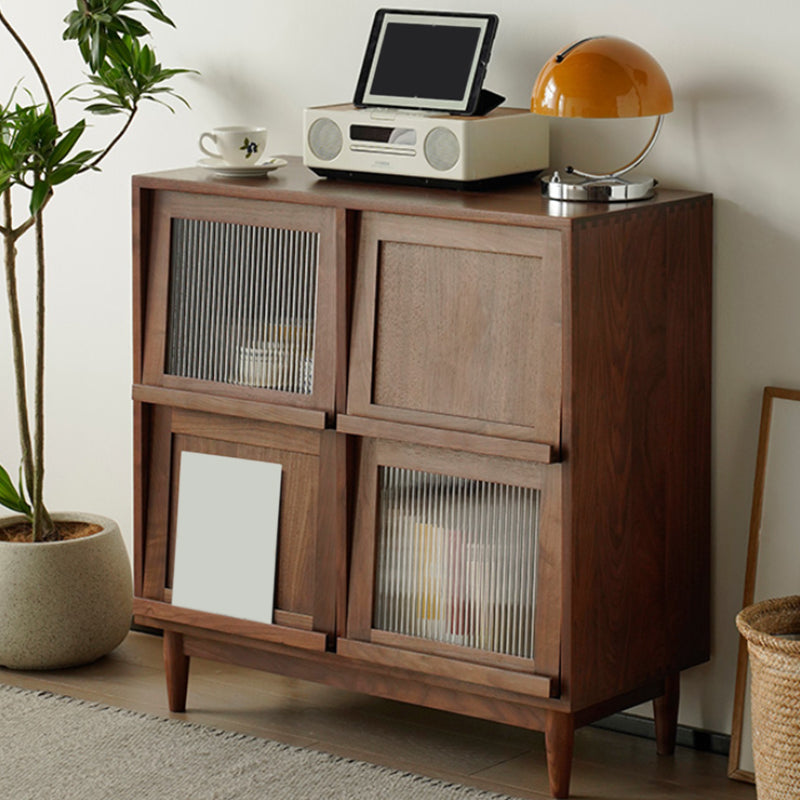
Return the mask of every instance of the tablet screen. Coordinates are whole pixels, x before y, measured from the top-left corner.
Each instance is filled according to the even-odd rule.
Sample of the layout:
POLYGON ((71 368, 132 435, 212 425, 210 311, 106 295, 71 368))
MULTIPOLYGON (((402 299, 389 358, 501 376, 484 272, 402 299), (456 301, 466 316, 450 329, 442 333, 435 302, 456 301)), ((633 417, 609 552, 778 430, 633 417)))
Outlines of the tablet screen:
POLYGON ((398 107, 447 111, 451 113, 470 113, 474 110, 482 84, 496 28, 497 17, 487 14, 459 14, 393 11, 382 9, 377 12, 360 76, 355 101, 356 105, 398 107))

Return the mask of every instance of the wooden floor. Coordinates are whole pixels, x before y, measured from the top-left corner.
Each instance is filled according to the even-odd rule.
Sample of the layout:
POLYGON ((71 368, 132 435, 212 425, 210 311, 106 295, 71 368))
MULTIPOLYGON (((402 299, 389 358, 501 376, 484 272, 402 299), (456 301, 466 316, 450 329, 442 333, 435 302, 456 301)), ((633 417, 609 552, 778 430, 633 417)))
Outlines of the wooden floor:
MULTIPOLYGON (((162 716, 168 716, 315 749, 524 798, 548 796, 542 734, 481 721, 227 665, 192 659, 187 714, 170 714, 167 709, 161 660, 161 638, 134 632, 113 654, 90 666, 55 672, 18 672, 0 668, 0 683, 43 690, 162 716)), ((726 779, 726 758, 679 747, 674 757, 658 757, 651 740, 585 727, 576 733, 571 797, 652 800, 678 797, 717 800, 728 798, 755 799, 754 787, 726 779)))

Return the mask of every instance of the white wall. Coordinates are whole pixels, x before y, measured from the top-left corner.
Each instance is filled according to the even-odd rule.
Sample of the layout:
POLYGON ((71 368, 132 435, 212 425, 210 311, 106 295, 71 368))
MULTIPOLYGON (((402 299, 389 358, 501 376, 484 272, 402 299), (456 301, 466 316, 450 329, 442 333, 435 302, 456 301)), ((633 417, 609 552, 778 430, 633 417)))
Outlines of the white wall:
MULTIPOLYGON (((537 71, 553 51, 578 37, 606 33, 625 36, 647 48, 661 63, 672 82, 677 105, 646 168, 666 186, 712 191, 716 197, 713 444, 714 462, 713 660, 684 674, 681 722, 721 731, 729 730, 736 641, 733 619, 741 599, 761 391, 765 384, 800 386, 800 257, 800 219, 791 192, 800 186, 800 67, 795 50, 800 8, 793 0, 743 4, 720 0, 672 0, 655 4, 638 0, 567 0, 561 3, 499 0, 493 5, 475 0, 421 0, 396 6, 495 11, 501 20, 486 86, 507 96, 510 105, 526 106, 537 71)), ((156 47, 164 64, 196 67, 203 75, 178 81, 193 107, 172 115, 153 106, 145 109, 137 126, 100 173, 61 190, 49 213, 49 385, 48 496, 51 509, 88 508, 117 518, 131 536, 130 317, 130 174, 193 164, 198 132, 214 125, 250 120, 269 125, 272 153, 299 153, 302 107, 350 99, 376 2, 316 0, 286 2, 166 0, 165 10, 176 20, 179 29, 157 31, 156 47)), ((564 122, 553 126, 552 164, 576 161, 590 168, 617 165, 628 159, 648 133, 640 122, 564 122)), ((80 80, 71 45, 60 42, 61 20, 73 4, 64 0, 4 0, 1 8, 26 34, 52 75, 56 93, 80 80)), ((13 469, 17 461, 10 368, 2 366, 0 388, 0 462, 13 469)), ((22 71, 5 38, 0 46, 0 98, 22 71)), ((0 364, 7 365, 8 326, 0 326, 0 364)))

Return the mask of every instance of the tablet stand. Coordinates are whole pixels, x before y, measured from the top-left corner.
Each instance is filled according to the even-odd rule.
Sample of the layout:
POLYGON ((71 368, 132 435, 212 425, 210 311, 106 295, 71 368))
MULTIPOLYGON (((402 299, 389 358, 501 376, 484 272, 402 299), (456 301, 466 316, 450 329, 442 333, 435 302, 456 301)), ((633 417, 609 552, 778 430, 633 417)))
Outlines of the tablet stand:
POLYGON ((465 115, 472 116, 485 116, 503 103, 507 98, 484 88, 482 88, 474 111, 465 115))

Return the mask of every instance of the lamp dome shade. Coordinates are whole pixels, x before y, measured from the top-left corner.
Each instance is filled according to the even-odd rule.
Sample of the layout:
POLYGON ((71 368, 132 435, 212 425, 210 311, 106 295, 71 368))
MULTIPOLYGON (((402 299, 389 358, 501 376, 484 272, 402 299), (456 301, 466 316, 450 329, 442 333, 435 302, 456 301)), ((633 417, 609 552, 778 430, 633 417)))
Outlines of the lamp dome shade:
POLYGON ((561 117, 607 118, 640 117, 662 115, 673 110, 673 98, 669 82, 661 66, 646 50, 621 37, 600 36, 582 40, 563 49, 550 58, 540 72, 533 89, 530 111, 543 115, 561 117))

